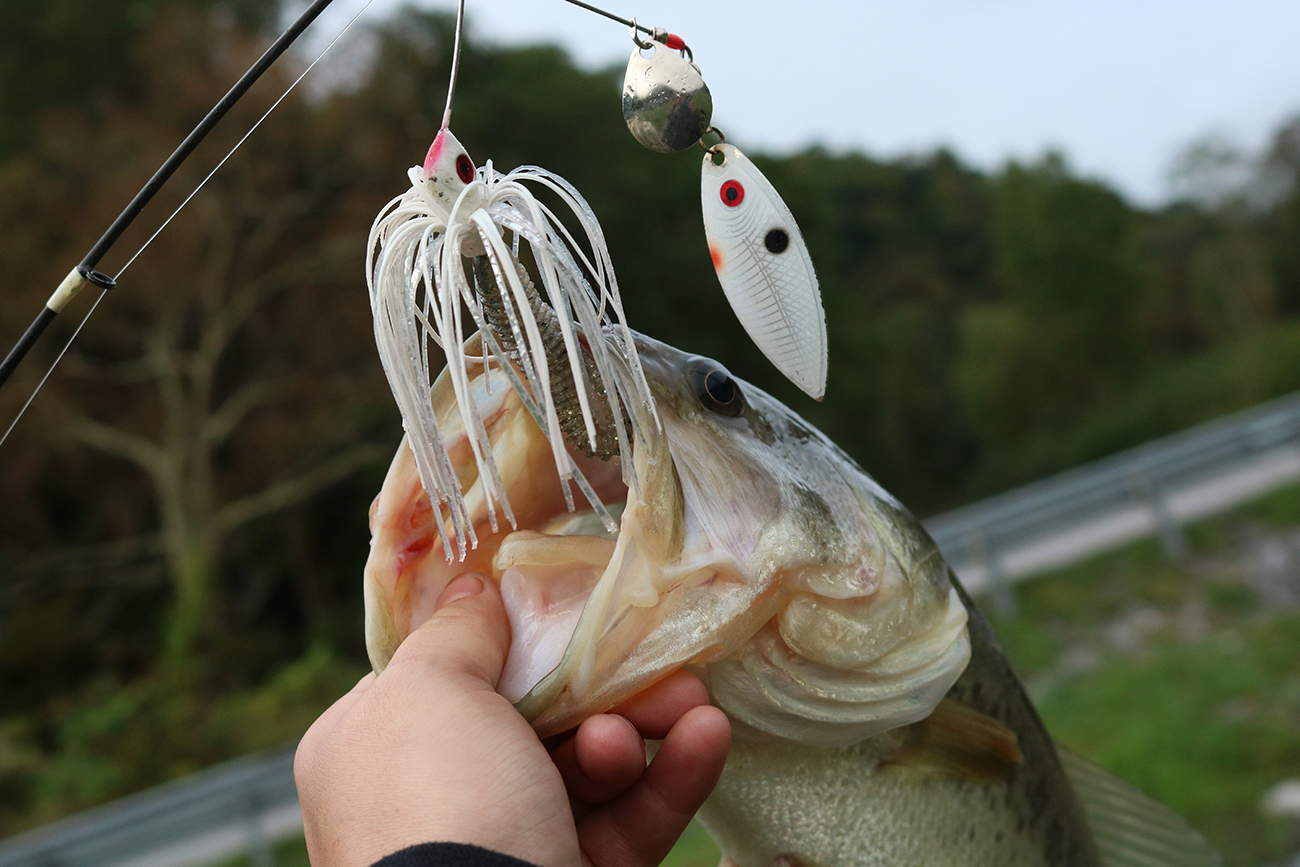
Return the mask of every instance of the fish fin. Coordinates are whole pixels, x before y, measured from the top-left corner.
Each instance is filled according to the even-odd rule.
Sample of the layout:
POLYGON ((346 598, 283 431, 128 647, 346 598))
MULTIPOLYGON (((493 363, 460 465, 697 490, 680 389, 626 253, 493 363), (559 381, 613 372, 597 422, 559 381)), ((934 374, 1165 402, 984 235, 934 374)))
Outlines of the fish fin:
POLYGON ((1222 859, 1199 832, 1192 828, 1183 817, 1170 808, 1147 797, 1133 786, 1057 744, 1057 752, 1092 830, 1103 867, 1222 867, 1222 859))
POLYGON ((905 727, 901 746, 881 763, 886 765, 905 766, 971 782, 990 782, 1007 778, 1023 760, 1015 733, 998 721, 955 699, 944 698, 927 718, 905 727))

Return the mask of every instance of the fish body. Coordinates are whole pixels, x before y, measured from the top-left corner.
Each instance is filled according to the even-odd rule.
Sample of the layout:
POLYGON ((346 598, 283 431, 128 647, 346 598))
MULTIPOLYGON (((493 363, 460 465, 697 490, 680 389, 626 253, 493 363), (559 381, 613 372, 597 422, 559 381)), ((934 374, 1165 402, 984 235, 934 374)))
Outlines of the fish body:
MULTIPOLYGON (((638 418, 630 468, 569 451, 619 524, 613 533, 593 513, 567 512, 546 438, 493 364, 475 365, 474 398, 518 524, 494 531, 450 385, 440 377, 431 394, 480 544, 461 561, 445 556, 436 521, 406 446, 401 448, 372 512, 373 547, 366 575, 368 645, 375 668, 381 670, 402 638, 428 617, 442 588, 458 574, 473 569, 500 582, 514 634, 500 689, 544 736, 562 733, 682 667, 697 673, 733 724, 733 747, 720 783, 698 816, 731 863, 740 867, 865 867, 869 865, 1209 865, 1217 857, 1176 815, 1054 746, 990 632, 919 522, 839 448, 782 404, 712 362, 637 335, 637 349, 657 416, 638 418)), ((465 356, 482 351, 472 337, 465 356)))
POLYGON ((1101 865, 1090 826, 1045 730, 978 611, 971 606, 972 659, 939 708, 926 719, 847 746, 829 748, 735 737, 723 778, 698 817, 734 864, 861 865, 875 867, 963 865, 1101 865), (998 749, 1014 745, 1020 760, 999 756, 998 749), (989 728, 987 719, 1000 723, 1006 729, 989 728))

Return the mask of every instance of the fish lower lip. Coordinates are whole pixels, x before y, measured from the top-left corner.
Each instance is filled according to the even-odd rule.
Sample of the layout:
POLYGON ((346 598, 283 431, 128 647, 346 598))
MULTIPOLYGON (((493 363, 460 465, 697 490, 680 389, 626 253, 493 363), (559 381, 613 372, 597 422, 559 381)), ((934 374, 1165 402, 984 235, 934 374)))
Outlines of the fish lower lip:
POLYGON ((615 546, 613 540, 592 535, 553 535, 528 529, 509 534, 502 541, 494 562, 494 576, 498 580, 511 628, 511 644, 498 688, 499 692, 512 702, 517 702, 558 665, 568 647, 587 600, 611 559, 615 546))

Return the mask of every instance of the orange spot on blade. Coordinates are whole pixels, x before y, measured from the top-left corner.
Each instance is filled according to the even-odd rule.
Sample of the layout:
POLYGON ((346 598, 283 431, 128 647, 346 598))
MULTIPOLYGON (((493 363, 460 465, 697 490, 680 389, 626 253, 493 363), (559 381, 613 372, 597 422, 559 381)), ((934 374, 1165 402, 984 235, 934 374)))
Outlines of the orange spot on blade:
POLYGON ((715 270, 720 270, 723 264, 721 251, 715 245, 709 245, 709 251, 715 270))

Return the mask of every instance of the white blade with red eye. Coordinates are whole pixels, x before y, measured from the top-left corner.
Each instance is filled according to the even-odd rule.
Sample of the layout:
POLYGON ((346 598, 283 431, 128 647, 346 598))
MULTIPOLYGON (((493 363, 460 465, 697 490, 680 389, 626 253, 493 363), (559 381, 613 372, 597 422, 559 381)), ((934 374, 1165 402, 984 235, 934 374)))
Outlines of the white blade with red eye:
POLYGON ((724 161, 716 166, 713 152, 705 155, 702 174, 702 206, 707 242, 721 285, 740 322, 760 349, 779 370, 811 396, 820 401, 825 391, 827 368, 827 339, 825 319, 817 279, 807 249, 790 211, 771 184, 751 162, 732 145, 718 145, 724 161))

